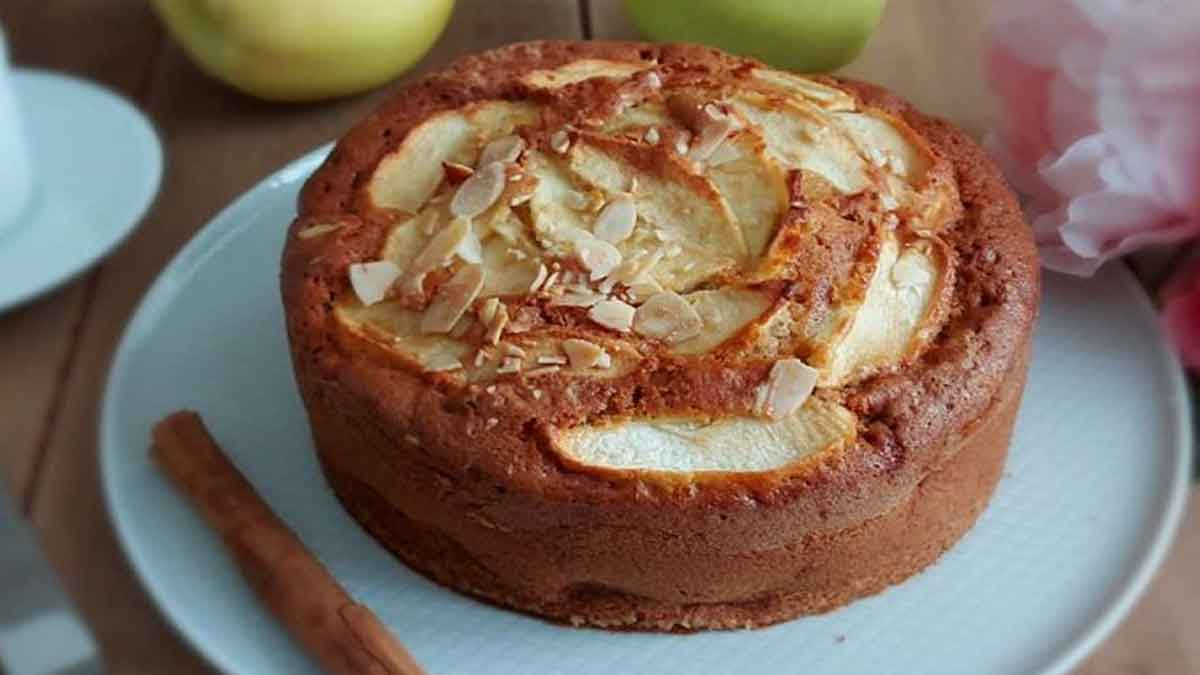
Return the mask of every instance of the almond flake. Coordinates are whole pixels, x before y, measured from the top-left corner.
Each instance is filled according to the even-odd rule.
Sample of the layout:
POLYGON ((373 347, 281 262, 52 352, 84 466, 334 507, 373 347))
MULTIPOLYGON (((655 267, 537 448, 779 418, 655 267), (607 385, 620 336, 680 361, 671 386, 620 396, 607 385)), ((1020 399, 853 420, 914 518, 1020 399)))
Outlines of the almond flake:
POLYGON ((502 164, 511 164, 517 161, 526 146, 524 139, 517 135, 511 134, 491 140, 483 149, 476 165, 482 167, 497 161, 502 164))
POLYGON ((427 274, 443 265, 459 247, 464 239, 471 233, 471 226, 468 220, 456 217, 444 228, 436 233, 410 264, 405 273, 404 287, 405 292, 417 295, 421 294, 423 280, 427 274))
POLYGON ((572 338, 562 341, 562 350, 566 355, 572 369, 583 370, 595 367, 602 356, 606 356, 604 349, 592 342, 585 340, 572 338))
POLYGON ((673 292, 667 291, 652 296, 636 310, 633 321, 633 330, 643 336, 660 339, 672 344, 694 337, 699 334, 703 326, 703 322, 692 306, 681 296, 673 292))
POLYGON ((646 280, 650 272, 662 259, 665 253, 663 249, 658 249, 649 254, 642 254, 624 262, 621 266, 612 276, 618 281, 628 286, 632 286, 646 280))
POLYGON ((497 386, 493 384, 489 385, 485 388, 485 392, 489 394, 493 394, 494 395, 497 391, 497 386))
POLYGON ((455 249, 454 253, 465 262, 471 264, 478 264, 482 263, 482 247, 479 236, 475 231, 473 227, 469 227, 467 234, 455 249))
MULTIPOLYGON (((533 389, 531 392, 535 400, 540 400, 543 395, 543 391, 540 389, 533 389)), ((535 374, 535 370, 530 372, 531 375, 535 374)))
POLYGON ((482 349, 477 350, 473 363, 474 367, 478 368, 482 366, 488 358, 486 352, 482 349))
POLYGON ((622 262, 622 256, 618 249, 610 243, 601 239, 589 238, 589 239, 576 242, 576 252, 581 263, 590 273, 590 280, 595 281, 605 278, 622 262))
POLYGON ((644 137, 645 142, 654 145, 658 144, 661 139, 660 134, 657 128, 652 126, 645 132, 644 137))
POLYGON ((616 244, 628 238, 636 226, 637 214, 635 202, 628 197, 620 196, 606 204, 597 216, 593 227, 595 236, 612 244, 616 244))
POLYGON ((557 365, 546 365, 534 368, 526 372, 526 375, 530 377, 534 377, 542 375, 546 375, 556 373, 560 371, 561 367, 557 365))
POLYGON ((626 290, 626 295, 629 297, 631 304, 640 305, 654 295, 663 292, 663 288, 656 282, 651 280, 636 283, 629 286, 626 290))
POLYGON ((474 218, 488 209, 497 201, 504 189, 505 183, 504 165, 498 162, 493 162, 482 167, 474 174, 460 185, 449 205, 450 214, 462 218, 474 218))
POLYGON ((534 194, 533 192, 524 192, 513 197, 509 202, 510 207, 516 207, 528 202, 533 198, 534 194))
POLYGON ((549 140, 551 149, 558 154, 566 154, 570 146, 570 139, 568 133, 564 130, 560 130, 555 132, 551 135, 549 140))
POLYGON ((716 105, 712 103, 708 103, 703 106, 703 112, 713 121, 719 120, 725 117, 725 113, 716 105))
POLYGON ((296 236, 300 239, 311 239, 340 229, 344 225, 338 224, 318 224, 306 228, 297 232, 296 236))
POLYGON ((594 365, 595 368, 602 369, 607 369, 612 367, 612 361, 610 353, 604 352, 597 359, 594 365))
POLYGON ((723 116, 711 121, 703 127, 697 140, 687 154, 688 158, 694 161, 705 161, 715 152, 720 145, 724 143, 729 134, 737 128, 736 122, 731 117, 723 116))
POLYGON ((755 411, 774 420, 782 419, 790 415, 804 403, 811 394, 815 386, 819 372, 798 359, 791 358, 779 360, 774 364, 766 382, 760 385, 758 390, 755 411))
POLYGON ((529 287, 529 293, 537 293, 541 288, 548 276, 548 271, 544 263, 539 265, 535 278, 529 287))
POLYGON ((618 300, 602 300, 595 305, 588 311, 588 318, 600 325, 619 332, 630 332, 636 309, 628 304, 618 300))
POLYGON ((442 164, 444 176, 447 182, 452 185, 459 185, 476 172, 472 167, 458 163, 449 161, 443 161, 442 164))
POLYGON ((439 288, 436 295, 422 317, 421 333, 445 333, 449 331, 473 302, 482 288, 484 280, 484 271, 481 265, 466 265, 439 288))
POLYGON ((565 365, 567 362, 567 358, 562 356, 552 355, 540 355, 536 360, 539 365, 565 365))
POLYGON ((481 323, 485 325, 490 326, 493 322, 500 305, 500 300, 495 297, 489 297, 478 307, 477 315, 481 323))
POLYGON ((444 354, 437 354, 427 362, 423 364, 426 370, 430 372, 447 372, 462 369, 463 365, 458 358, 444 354))
POLYGON ((496 371, 499 374, 505 374, 519 372, 523 366, 521 359, 514 357, 506 357, 496 371))
POLYGON ((651 88, 658 89, 662 87, 662 81, 660 76, 655 71, 649 71, 644 77, 645 84, 651 88))
POLYGON ((393 263, 389 261, 377 261, 366 263, 356 263, 349 266, 349 277, 352 287, 360 302, 366 307, 380 302, 387 296, 390 289, 401 273, 400 269, 393 263))
POLYGON ((504 356, 514 356, 522 359, 526 357, 526 353, 523 349, 516 345, 511 343, 505 343, 500 346, 501 351, 504 356))
POLYGON ((485 429, 491 429, 499 424, 498 418, 491 417, 486 420, 485 425, 485 429))
POLYGON ((485 341, 492 345, 496 345, 499 341, 504 329, 508 323, 509 317, 507 307, 501 304, 498 308, 493 319, 488 325, 488 329, 485 335, 485 341))
POLYGON ((591 307, 604 298, 603 295, 589 291, 583 292, 572 290, 568 291, 550 301, 550 306, 591 307))

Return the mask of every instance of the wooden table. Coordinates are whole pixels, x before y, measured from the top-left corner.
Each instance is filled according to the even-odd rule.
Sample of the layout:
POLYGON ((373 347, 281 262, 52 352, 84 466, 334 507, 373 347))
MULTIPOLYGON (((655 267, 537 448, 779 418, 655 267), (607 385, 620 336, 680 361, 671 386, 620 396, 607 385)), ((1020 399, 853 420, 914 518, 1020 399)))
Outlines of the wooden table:
MULTIPOLYGON (((0 477, 5 488, 31 520, 52 563, 99 640, 112 673, 204 673, 212 671, 169 628, 136 581, 115 540, 100 494, 96 453, 97 409, 111 355, 132 310, 161 267, 223 205, 282 163, 335 136, 378 103, 386 91, 319 105, 281 106, 250 100, 201 75, 167 37, 144 3, 121 0, 6 1, 0 5, 0 20, 7 28, 16 63, 70 72, 104 83, 137 102, 156 122, 166 147, 167 169, 158 202, 138 231, 106 262, 42 299, 0 317, 0 477)), ((892 0, 880 32, 850 72, 892 87, 930 111, 942 114, 978 133, 987 127, 991 115, 972 54, 979 43, 985 0, 892 0)), ((1124 626, 1077 672, 1092 675, 1123 673, 1174 675, 1200 672, 1200 609, 1191 598, 1200 597, 1200 500, 1192 500, 1181 536, 1164 571, 1124 626)), ((633 33, 615 0, 461 0, 450 28, 418 70, 435 67, 461 54, 514 41, 537 38, 631 37, 633 33)))

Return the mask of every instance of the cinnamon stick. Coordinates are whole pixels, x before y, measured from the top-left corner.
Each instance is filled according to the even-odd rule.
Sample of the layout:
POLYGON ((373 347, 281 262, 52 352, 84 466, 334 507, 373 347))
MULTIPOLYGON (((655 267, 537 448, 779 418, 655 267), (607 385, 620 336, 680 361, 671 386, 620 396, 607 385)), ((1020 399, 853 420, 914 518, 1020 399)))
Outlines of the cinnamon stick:
POLYGON ((336 675, 424 675, 424 670, 369 609, 353 600, 293 532, 274 514, 211 437, 198 414, 187 410, 171 414, 154 426, 152 455, 158 465, 222 538, 246 579, 265 603, 295 637, 308 648, 325 670, 336 675))

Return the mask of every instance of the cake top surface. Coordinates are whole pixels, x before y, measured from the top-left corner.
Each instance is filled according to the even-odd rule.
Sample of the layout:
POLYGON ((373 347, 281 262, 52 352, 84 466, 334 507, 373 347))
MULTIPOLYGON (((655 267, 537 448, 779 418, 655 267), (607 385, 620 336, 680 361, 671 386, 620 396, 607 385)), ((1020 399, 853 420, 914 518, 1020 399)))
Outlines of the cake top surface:
POLYGON ((345 350, 369 355, 376 367, 401 371, 447 390, 496 399, 496 414, 482 417, 486 431, 502 425, 514 409, 538 408, 552 446, 566 463, 626 471, 679 473, 774 471, 827 450, 853 447, 866 428, 851 399, 868 383, 913 369, 959 310, 956 295, 963 203, 954 164, 896 110, 864 99, 855 88, 828 78, 809 78, 704 50, 678 53, 624 47, 548 50, 542 45, 536 59, 514 58, 521 45, 494 59, 477 56, 471 68, 433 76, 408 102, 402 97, 351 133, 308 186, 288 250, 320 265, 326 289, 323 330, 345 350), (363 143, 364 129, 386 140, 363 143))

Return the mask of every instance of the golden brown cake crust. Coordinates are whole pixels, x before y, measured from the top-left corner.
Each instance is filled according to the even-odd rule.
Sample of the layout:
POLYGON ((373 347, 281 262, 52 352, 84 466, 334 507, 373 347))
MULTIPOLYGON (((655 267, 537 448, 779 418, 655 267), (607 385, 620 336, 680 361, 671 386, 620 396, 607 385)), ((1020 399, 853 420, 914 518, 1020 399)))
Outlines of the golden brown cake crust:
MULTIPOLYGON (((493 395, 438 373, 418 373, 388 366, 388 354, 345 336, 332 310, 349 291, 346 270, 351 263, 376 259, 395 214, 372 207, 362 187, 382 158, 428 115, 479 100, 529 97, 516 75, 588 57, 639 63, 654 60, 680 82, 742 72, 756 64, 698 46, 592 42, 522 43, 467 58, 408 86, 346 135, 303 189, 291 236, 316 223, 342 224, 335 237, 288 238, 281 279, 293 363, 325 468, 349 509, 405 559, 446 584, 558 618, 610 624, 614 609, 628 613, 630 604, 666 607, 623 625, 657 629, 760 624, 830 607, 894 582, 923 567, 970 525, 994 484, 1026 367, 1024 356, 1036 311, 1039 287, 1035 250, 1015 198, 983 151, 962 132, 872 85, 826 78, 862 101, 903 118, 928 144, 961 199, 961 215, 942 235, 956 259, 950 309, 940 332, 915 361, 838 391, 839 400, 861 420, 857 443, 778 470, 690 475, 685 480, 649 480, 644 472, 599 471, 570 464, 550 448, 548 426, 615 414, 645 415, 684 408, 727 414, 747 409, 746 395, 765 375, 769 362, 685 367, 664 357, 620 381, 596 384, 571 401, 562 395, 566 378, 540 378, 537 397, 523 377, 504 382, 493 395), (875 580, 853 593, 830 592, 824 601, 769 575, 786 574, 803 586, 804 565, 729 575, 728 560, 809 541, 852 539, 908 508, 917 526, 937 519, 922 509, 936 487, 958 522, 919 541, 908 564, 881 562, 875 580), (430 560, 437 537, 446 538, 491 575, 491 587, 465 577, 459 562, 430 560), (655 547, 690 558, 695 567, 679 579, 678 560, 660 559, 661 569, 644 559, 655 547), (398 504, 401 479, 429 489, 426 502, 398 504), (737 609, 768 589, 778 590, 769 610, 737 609), (605 560, 596 546, 601 542, 627 547, 605 560), (538 558, 558 567, 512 565, 514 560, 538 558), (396 533, 378 519, 392 507, 396 533), (590 587, 610 604, 584 599, 590 587), (1000 430, 972 436, 970 430, 998 425, 1000 430), (703 605, 718 608, 706 613, 678 608, 703 605), (406 524, 400 514, 425 520, 406 524)), ((562 95, 603 98, 603 83, 588 83, 562 95)), ((819 257, 836 261, 832 250, 819 257)))

